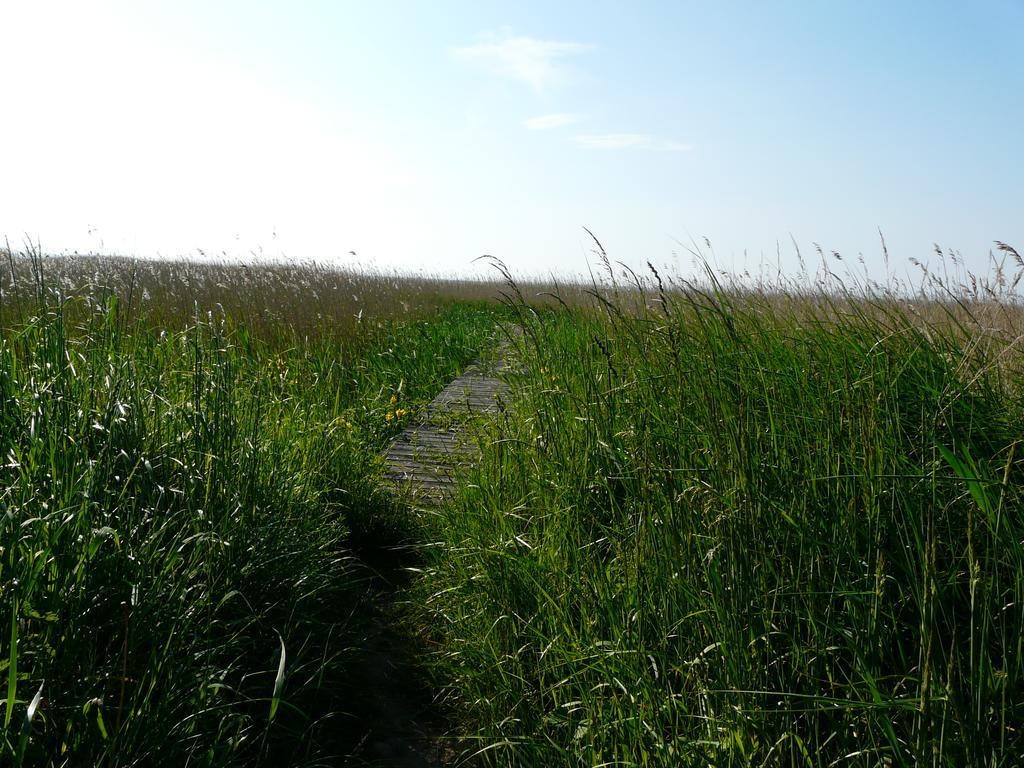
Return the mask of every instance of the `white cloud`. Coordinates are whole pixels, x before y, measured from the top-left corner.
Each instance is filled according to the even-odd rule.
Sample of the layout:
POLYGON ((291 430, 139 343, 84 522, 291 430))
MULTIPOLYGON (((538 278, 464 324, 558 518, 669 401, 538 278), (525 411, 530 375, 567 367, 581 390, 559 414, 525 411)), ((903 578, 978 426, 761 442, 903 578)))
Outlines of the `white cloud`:
POLYGON ((675 141, 660 141, 655 144, 654 148, 661 151, 682 152, 687 152, 693 150, 693 145, 675 141))
POLYGON ((578 144, 590 149, 620 149, 638 147, 650 147, 653 140, 648 134, 586 134, 575 137, 578 144))
POLYGON ((555 113, 546 115, 539 116, 525 120, 523 124, 528 130, 546 130, 561 127, 575 123, 581 119, 579 115, 568 113, 555 113))
POLYGON ((561 61, 567 57, 586 52, 592 49, 592 45, 574 42, 545 40, 524 36, 513 36, 507 33, 498 34, 488 33, 478 43, 453 49, 456 58, 478 65, 498 75, 525 82, 540 91, 563 84, 569 76, 561 61))
POLYGON ((576 142, 587 149, 608 150, 635 148, 641 148, 659 151, 671 151, 675 152, 692 150, 692 145, 674 141, 659 140, 647 134, 636 134, 616 133, 614 134, 583 134, 575 137, 576 142))

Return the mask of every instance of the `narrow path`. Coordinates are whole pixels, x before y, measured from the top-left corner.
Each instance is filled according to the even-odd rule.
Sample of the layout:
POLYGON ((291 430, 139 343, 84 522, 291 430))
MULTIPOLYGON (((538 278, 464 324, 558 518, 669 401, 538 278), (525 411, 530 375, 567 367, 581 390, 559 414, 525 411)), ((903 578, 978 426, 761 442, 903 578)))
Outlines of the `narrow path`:
POLYGON ((373 600, 361 647, 359 663, 353 671, 352 688, 361 692, 362 699, 356 704, 357 716, 363 725, 363 739, 345 762, 344 766, 372 768, 441 768, 454 765, 456 754, 444 737, 447 725, 437 713, 428 690, 417 676, 414 652, 405 635, 396 626, 398 619, 395 603, 397 587, 379 587, 369 598, 373 600))
POLYGON ((500 375, 509 370, 506 358, 510 342, 504 341, 498 345, 494 360, 490 362, 478 361, 442 390, 426 409, 423 420, 400 434, 384 454, 388 467, 386 479, 397 491, 409 493, 413 504, 429 505, 437 503, 450 496, 457 486, 459 474, 472 464, 479 449, 468 426, 473 419, 489 417, 499 409, 509 387, 500 375))
MULTIPOLYGON (((401 611, 395 608, 402 589, 402 569, 394 564, 376 569, 380 585, 373 596, 372 613, 364 636, 355 689, 370 692, 361 704, 362 718, 369 728, 357 751, 348 759, 347 765, 398 768, 441 768, 456 764, 457 755, 453 745, 444 738, 445 727, 416 674, 416 653, 397 624, 401 611)), ((385 451, 387 485, 402 503, 421 508, 442 504, 456 489, 460 475, 472 466, 480 451, 474 436, 474 422, 495 415, 509 389, 501 375, 508 372, 509 341, 500 342, 486 360, 480 359, 447 386, 427 407, 420 422, 401 433, 385 451)))

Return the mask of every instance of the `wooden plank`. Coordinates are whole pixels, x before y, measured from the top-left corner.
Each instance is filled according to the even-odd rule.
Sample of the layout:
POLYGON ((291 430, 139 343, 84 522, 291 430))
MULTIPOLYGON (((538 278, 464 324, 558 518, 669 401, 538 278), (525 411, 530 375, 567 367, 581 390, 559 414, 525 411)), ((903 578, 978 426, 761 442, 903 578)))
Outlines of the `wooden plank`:
POLYGON ((498 347, 497 362, 486 369, 479 363, 472 365, 459 377, 449 383, 425 409, 422 422, 409 427, 393 440, 385 453, 387 468, 384 479, 393 491, 411 492, 418 500, 440 502, 456 489, 459 476, 474 464, 480 448, 466 427, 458 424, 460 418, 489 415, 498 411, 509 390, 508 384, 499 375, 512 370, 506 359, 508 342, 503 342, 498 347), (456 423, 450 427, 436 426, 432 421, 449 417, 456 423))

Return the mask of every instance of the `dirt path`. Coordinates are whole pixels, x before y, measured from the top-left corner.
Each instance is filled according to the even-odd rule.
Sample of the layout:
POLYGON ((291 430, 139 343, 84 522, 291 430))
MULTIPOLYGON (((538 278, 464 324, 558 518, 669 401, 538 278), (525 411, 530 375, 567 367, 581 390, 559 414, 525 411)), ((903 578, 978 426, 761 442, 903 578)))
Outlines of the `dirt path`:
POLYGON ((437 714, 429 692, 418 678, 413 650, 407 639, 395 625, 398 618, 395 603, 396 588, 382 584, 370 597, 372 614, 366 626, 359 663, 353 675, 353 690, 365 692, 363 701, 353 704, 365 726, 365 736, 345 764, 353 766, 374 766, 393 768, 435 768, 454 765, 456 756, 455 748, 444 736, 448 728, 447 723, 437 714))

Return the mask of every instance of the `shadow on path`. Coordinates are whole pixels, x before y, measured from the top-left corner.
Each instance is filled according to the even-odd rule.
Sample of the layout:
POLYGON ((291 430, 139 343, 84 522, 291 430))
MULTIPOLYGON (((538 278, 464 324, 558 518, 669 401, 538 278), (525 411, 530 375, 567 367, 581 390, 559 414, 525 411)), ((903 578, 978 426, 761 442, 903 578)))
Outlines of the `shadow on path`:
MULTIPOLYGON (((420 649, 412 633, 403 631, 402 595, 411 577, 410 567, 419 564, 415 545, 405 547, 355 535, 353 549, 373 575, 366 599, 361 645, 353 658, 352 689, 365 700, 348 704, 362 738, 346 760, 345 765, 399 768, 439 768, 459 763, 459 747, 421 675, 420 649)), ((390 521, 444 503, 457 488, 459 476, 474 464, 479 454, 475 425, 490 418, 501 409, 509 388, 507 381, 510 340, 499 342, 487 357, 476 362, 441 391, 425 410, 421 420, 400 434, 385 451, 385 501, 371 518, 390 521)))

